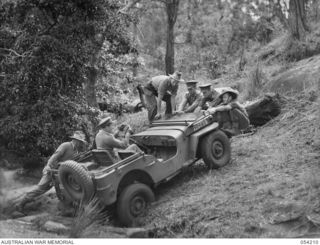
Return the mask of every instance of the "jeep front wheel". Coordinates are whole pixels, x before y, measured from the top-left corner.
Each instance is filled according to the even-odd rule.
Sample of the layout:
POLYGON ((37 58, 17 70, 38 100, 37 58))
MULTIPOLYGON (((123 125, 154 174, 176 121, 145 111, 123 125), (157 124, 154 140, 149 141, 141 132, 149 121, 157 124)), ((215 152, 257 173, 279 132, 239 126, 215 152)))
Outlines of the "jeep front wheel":
POLYGON ((226 134, 220 130, 217 130, 204 137, 202 141, 200 146, 201 148, 201 154, 203 159, 205 163, 208 167, 210 169, 214 168, 215 169, 221 167, 225 165, 230 161, 231 155, 231 149, 230 142, 226 134))
POLYGON ((144 214, 149 203, 153 202, 155 199, 154 194, 150 187, 144 184, 140 183, 135 183, 137 184, 132 184, 126 187, 121 193, 118 200, 117 207, 117 212, 118 218, 121 224, 129 227, 133 225, 136 218, 144 214))

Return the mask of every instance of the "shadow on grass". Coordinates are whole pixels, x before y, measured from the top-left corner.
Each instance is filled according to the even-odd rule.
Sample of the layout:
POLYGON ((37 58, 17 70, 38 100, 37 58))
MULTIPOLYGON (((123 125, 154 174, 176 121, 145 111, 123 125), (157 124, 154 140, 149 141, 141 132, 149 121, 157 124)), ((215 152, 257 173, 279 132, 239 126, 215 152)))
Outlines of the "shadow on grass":
POLYGON ((185 168, 176 176, 167 182, 161 184, 156 188, 155 192, 156 196, 160 196, 167 193, 170 189, 174 189, 180 186, 184 183, 186 183, 192 180, 196 180, 197 179, 202 178, 208 174, 210 172, 215 170, 209 170, 205 164, 201 161, 198 161, 193 165, 185 168))

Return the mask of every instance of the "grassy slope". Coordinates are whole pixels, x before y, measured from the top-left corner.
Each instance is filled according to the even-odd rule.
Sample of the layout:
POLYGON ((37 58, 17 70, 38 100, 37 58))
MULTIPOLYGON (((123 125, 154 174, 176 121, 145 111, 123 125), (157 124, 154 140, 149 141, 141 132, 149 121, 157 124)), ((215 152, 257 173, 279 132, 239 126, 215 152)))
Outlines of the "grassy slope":
MULTIPOLYGON (((317 90, 316 81, 320 60, 319 55, 296 63, 289 64, 277 59, 277 54, 282 52, 285 36, 281 36, 266 46, 248 52, 248 65, 240 78, 230 72, 227 79, 222 78, 216 81, 219 86, 240 82, 241 97, 242 101, 246 100, 252 72, 255 72, 256 58, 275 49, 274 53, 266 57, 260 64, 262 72, 260 93, 264 88, 267 92, 269 87, 277 87, 277 83, 285 81, 288 91, 299 83, 301 79, 286 79, 289 73, 294 77, 296 73, 301 77, 304 70, 310 82, 308 89, 304 89, 303 94, 299 88, 293 91, 293 97, 283 97, 283 111, 277 118, 258 130, 256 134, 246 137, 232 139, 232 163, 218 170, 208 171, 201 161, 188 169, 171 181, 159 187, 156 191, 157 201, 150 210, 149 214, 145 221, 146 226, 154 228, 154 237, 285 237, 292 237, 317 232, 308 219, 318 216, 313 212, 318 203, 317 190, 320 181, 315 178, 319 168, 318 164, 320 135, 319 126, 320 116, 319 109, 319 101, 312 102, 309 92, 317 90)), ((136 124, 136 117, 122 119, 136 124)), ((138 132, 142 124, 139 116, 137 127, 138 132)))
POLYGON ((157 228, 154 236, 167 237, 291 237, 310 232, 309 223, 303 224, 306 216, 303 212, 309 214, 317 200, 316 193, 317 181, 314 175, 319 171, 318 160, 319 155, 315 151, 316 143, 319 133, 314 131, 318 126, 319 119, 318 104, 307 102, 298 102, 292 99, 287 104, 283 113, 275 120, 259 130, 252 136, 233 139, 232 144, 233 154, 231 163, 221 169, 208 172, 201 162, 187 170, 173 181, 158 189, 158 203, 151 209, 151 213, 146 222, 157 228), (297 221, 291 220, 299 217, 297 221), (296 109, 292 109, 293 103, 296 109))

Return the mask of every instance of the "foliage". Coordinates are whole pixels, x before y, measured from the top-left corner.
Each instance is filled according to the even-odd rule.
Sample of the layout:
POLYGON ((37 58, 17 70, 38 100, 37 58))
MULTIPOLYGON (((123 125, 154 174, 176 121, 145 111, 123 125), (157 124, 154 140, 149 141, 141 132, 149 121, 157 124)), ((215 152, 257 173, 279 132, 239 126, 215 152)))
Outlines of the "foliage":
POLYGON ((72 238, 78 238, 83 237, 83 232, 84 234, 86 230, 90 230, 93 227, 98 224, 102 224, 106 225, 109 221, 109 217, 107 213, 105 211, 104 213, 104 208, 97 198, 93 198, 88 204, 85 204, 81 203, 77 208, 76 212, 76 216, 74 219, 73 224, 70 231, 69 237, 72 238))
POLYGON ((65 1, 53 0, 20 0, 15 2, 11 1, 0 5, 0 19, 1 23, 0 38, 0 135, 4 140, 7 148, 20 151, 27 156, 47 156, 76 129, 84 130, 89 138, 88 123, 97 116, 97 111, 88 106, 83 94, 83 86, 86 82, 89 67, 94 59, 100 59, 102 55, 110 54, 114 55, 127 53, 130 48, 129 42, 124 29, 127 21, 117 13, 119 7, 117 1, 89 0, 69 0, 65 1), (101 51, 101 45, 107 41, 108 48, 101 51))
POLYGON ((287 40, 286 46, 284 50, 283 55, 286 60, 291 62, 294 61, 298 61, 302 59, 310 57, 314 55, 320 54, 320 45, 319 36, 320 36, 319 32, 313 32, 307 34, 305 40, 298 40, 290 38, 288 39, 287 40))

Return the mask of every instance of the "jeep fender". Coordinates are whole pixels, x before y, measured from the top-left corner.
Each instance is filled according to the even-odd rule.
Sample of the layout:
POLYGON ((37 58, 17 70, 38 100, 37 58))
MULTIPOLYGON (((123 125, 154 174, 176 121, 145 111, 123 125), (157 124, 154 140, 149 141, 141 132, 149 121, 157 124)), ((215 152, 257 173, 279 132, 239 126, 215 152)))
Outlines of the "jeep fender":
POLYGON ((119 169, 115 169, 113 174, 108 175, 108 177, 105 176, 100 178, 96 178, 97 190, 96 194, 99 198, 105 205, 109 205, 116 202, 118 196, 123 189, 127 186, 134 183, 142 183, 147 185, 151 187, 154 185, 154 181, 148 173, 142 169, 132 169, 122 173, 121 166, 119 169))
POLYGON ((198 149, 198 145, 201 138, 211 132, 218 129, 219 128, 219 124, 216 122, 215 122, 210 125, 202 129, 191 135, 190 136, 190 157, 193 159, 198 158, 197 155, 198 149))

